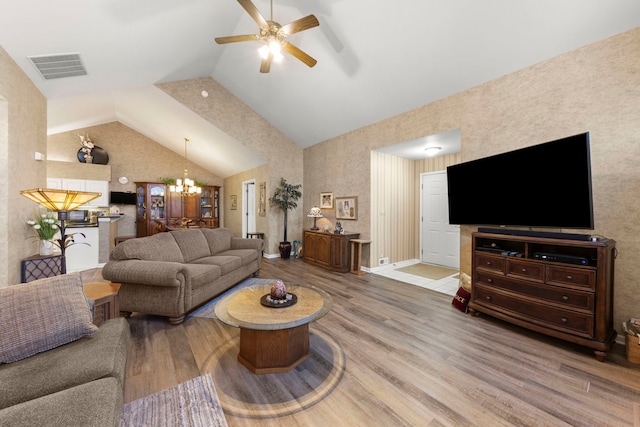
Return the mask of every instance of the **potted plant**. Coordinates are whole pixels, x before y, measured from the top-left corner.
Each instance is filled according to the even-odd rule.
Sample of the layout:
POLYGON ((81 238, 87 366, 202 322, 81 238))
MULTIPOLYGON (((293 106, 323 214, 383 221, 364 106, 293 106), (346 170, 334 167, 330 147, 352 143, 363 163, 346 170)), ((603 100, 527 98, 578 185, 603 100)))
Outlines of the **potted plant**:
POLYGON ((279 246, 281 258, 285 259, 289 259, 291 251, 291 243, 287 239, 287 218, 288 210, 293 209, 297 207, 297 202, 302 195, 300 190, 301 184, 295 185, 287 183, 285 179, 281 177, 279 186, 275 190, 273 194, 269 199, 270 204, 277 206, 284 212, 284 238, 279 246))

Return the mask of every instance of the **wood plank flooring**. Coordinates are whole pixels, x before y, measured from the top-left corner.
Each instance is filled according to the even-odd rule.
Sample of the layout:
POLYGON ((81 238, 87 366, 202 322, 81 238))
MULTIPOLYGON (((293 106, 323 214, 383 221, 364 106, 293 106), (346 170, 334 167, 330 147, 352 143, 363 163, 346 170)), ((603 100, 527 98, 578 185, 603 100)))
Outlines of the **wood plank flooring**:
POLYGON ((623 346, 616 344, 606 363, 597 362, 590 350, 540 335, 485 316, 479 317, 464 314, 454 309, 449 296, 372 274, 361 275, 332 273, 296 260, 264 260, 259 277, 309 283, 328 291, 333 299, 333 309, 326 316, 311 324, 311 357, 292 371, 284 374, 253 375, 236 361, 239 331, 216 320, 189 316, 182 325, 171 326, 164 318, 135 314, 129 319, 133 335, 126 376, 125 403, 162 390, 208 372, 212 374, 230 426, 533 426, 640 426, 640 366, 627 363, 623 346))

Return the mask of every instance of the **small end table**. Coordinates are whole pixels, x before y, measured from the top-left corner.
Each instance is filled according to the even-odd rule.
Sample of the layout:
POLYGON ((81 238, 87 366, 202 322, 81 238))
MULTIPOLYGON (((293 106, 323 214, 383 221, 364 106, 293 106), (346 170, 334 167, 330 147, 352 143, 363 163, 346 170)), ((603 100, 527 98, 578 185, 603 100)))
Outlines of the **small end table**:
POLYGON ((94 301, 94 318, 93 322, 96 326, 100 326, 105 321, 109 319, 118 317, 119 315, 118 293, 121 285, 119 283, 103 282, 97 282, 93 283, 88 283, 84 285, 84 292, 87 298, 94 301))
POLYGON ((366 273, 361 270, 362 244, 366 244, 371 243, 371 240, 355 239, 350 239, 351 247, 351 273, 359 275, 366 273), (357 253, 357 260, 353 259, 356 257, 356 251, 357 253), (354 249, 357 244, 357 251, 354 249))

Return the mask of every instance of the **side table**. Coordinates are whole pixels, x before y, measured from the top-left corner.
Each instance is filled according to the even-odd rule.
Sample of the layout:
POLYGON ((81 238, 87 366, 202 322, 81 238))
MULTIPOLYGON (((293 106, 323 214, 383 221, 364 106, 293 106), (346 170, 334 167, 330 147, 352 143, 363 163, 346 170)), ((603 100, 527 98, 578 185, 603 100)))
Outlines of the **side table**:
POLYGON ((96 326, 100 326, 105 321, 119 316, 118 292, 121 286, 119 283, 103 282, 97 282, 93 283, 88 283, 84 285, 84 292, 87 298, 94 301, 94 317, 93 322, 96 326))
POLYGON ((371 240, 355 239, 350 239, 351 247, 351 273, 360 275, 366 273, 361 270, 362 244, 366 244, 371 243, 371 240), (353 258, 357 256, 357 260, 353 258), (357 246, 357 251, 356 249, 354 246, 357 246))

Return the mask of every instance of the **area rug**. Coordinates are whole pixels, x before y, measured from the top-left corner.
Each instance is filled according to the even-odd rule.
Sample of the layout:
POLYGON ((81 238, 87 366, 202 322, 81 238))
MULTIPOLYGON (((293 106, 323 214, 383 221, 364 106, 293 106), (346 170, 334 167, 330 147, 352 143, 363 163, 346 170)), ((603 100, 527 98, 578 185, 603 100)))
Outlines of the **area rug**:
POLYGON ((428 278, 434 280, 439 280, 457 273, 460 271, 449 268, 426 264, 421 263, 417 263, 409 266, 396 269, 398 271, 423 277, 428 278))
POLYGON ((191 427, 203 427, 228 426, 214 386, 211 374, 206 374, 168 389, 142 398, 124 405, 119 427, 176 427, 180 426, 191 427))
MULTIPOLYGON (((239 342, 239 329, 235 337, 224 342, 214 349, 199 368, 201 372, 210 373, 214 380, 220 404, 227 415, 243 418, 264 419, 272 419, 302 411, 321 401, 337 387, 344 375, 346 364, 346 358, 343 348, 319 322, 313 322, 310 326, 309 342, 311 355, 308 359, 287 373, 255 375, 237 361, 239 342)), ((275 279, 249 278, 189 315, 197 317, 216 319, 214 308, 218 300, 242 287, 273 283, 275 279)))

